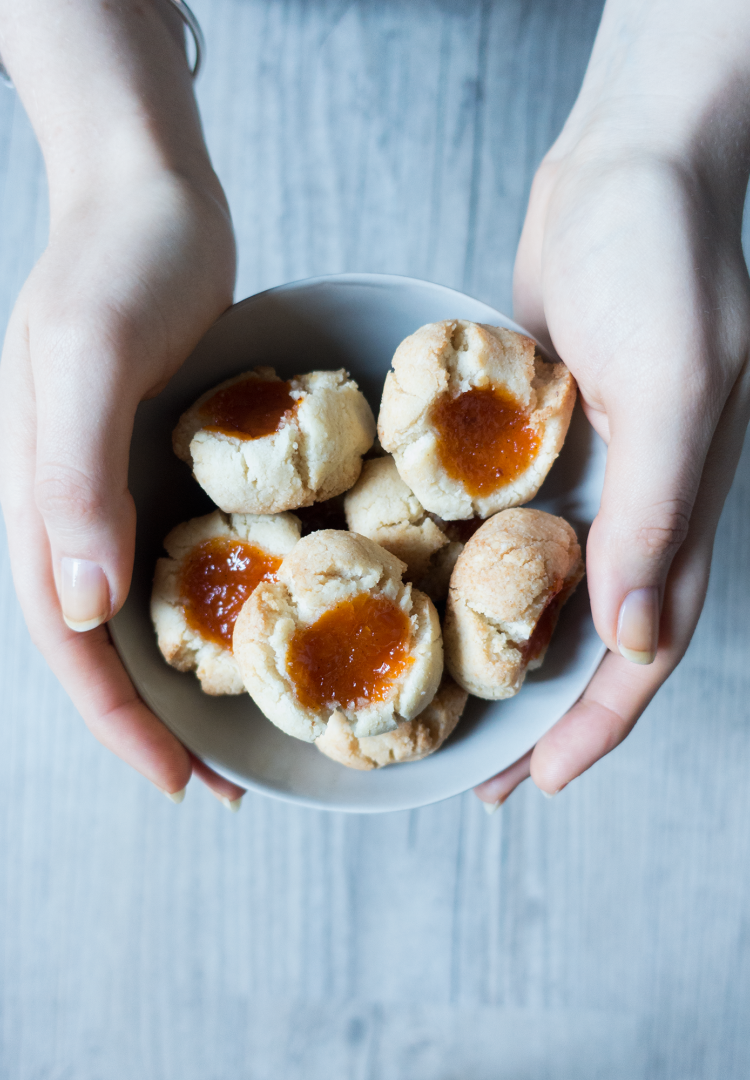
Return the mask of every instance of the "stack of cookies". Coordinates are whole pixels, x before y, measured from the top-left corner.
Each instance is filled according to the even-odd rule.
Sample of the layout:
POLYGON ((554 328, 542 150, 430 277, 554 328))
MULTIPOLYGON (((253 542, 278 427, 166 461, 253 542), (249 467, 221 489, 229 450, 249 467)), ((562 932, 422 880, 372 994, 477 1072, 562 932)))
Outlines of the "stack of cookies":
POLYGON ((581 552, 572 527, 561 518, 519 506, 534 498, 565 441, 577 390, 564 364, 544 361, 531 339, 503 328, 454 320, 424 326, 400 344, 386 379, 377 427, 366 399, 345 371, 316 371, 283 381, 269 368, 255 368, 208 391, 181 417, 173 436, 174 450, 220 509, 176 526, 164 540, 168 556, 157 562, 151 608, 160 650, 169 664, 195 673, 208 694, 249 693, 267 718, 291 736, 311 742, 335 761, 360 770, 419 759, 438 749, 457 725, 469 694, 495 701, 518 693, 527 672, 541 665, 562 606, 583 576, 581 552), (338 515, 342 528, 323 528, 338 515))

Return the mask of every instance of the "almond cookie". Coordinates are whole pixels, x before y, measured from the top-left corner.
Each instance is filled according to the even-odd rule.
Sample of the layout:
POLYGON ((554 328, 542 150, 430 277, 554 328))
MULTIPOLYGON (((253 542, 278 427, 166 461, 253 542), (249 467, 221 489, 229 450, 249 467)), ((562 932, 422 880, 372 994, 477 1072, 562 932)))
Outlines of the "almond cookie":
POLYGON ((440 522, 427 513, 421 503, 400 476, 393 458, 389 455, 364 462, 362 472, 356 484, 344 497, 344 508, 349 529, 375 541, 407 564, 406 577, 435 601, 445 600, 452 569, 463 545, 449 539, 440 522))
POLYGON ((468 695, 445 673, 440 685, 430 704, 413 720, 400 722, 395 730, 378 735, 356 738, 341 714, 336 711, 330 719, 324 733, 315 742, 316 747, 328 757, 350 768, 368 770, 392 764, 419 760, 438 750, 455 728, 463 712, 468 695))
POLYGON ((203 395, 182 415, 172 436, 175 454, 192 466, 195 478, 217 505, 225 512, 267 514, 303 507, 342 493, 354 484, 361 470, 361 457, 374 442, 375 424, 371 409, 356 384, 344 370, 311 372, 283 382, 271 368, 259 367, 220 384, 203 395))
POLYGON ((501 510, 533 499, 563 445, 576 397, 576 384, 564 364, 543 361, 532 339, 503 328, 457 320, 426 325, 400 343, 386 379, 378 423, 378 433, 383 447, 393 455, 400 475, 426 509, 446 520, 485 518, 501 510))
POLYGON ((496 700, 514 696, 519 690, 527 672, 541 666, 560 611, 585 573, 580 548, 572 527, 561 518, 533 509, 509 509, 490 518, 470 539, 458 559, 452 575, 444 625, 446 665, 456 681, 469 692, 483 699, 496 700))
POLYGON ((227 515, 217 512, 180 524, 169 533, 164 542, 169 557, 159 559, 156 566, 151 602, 151 617, 156 630, 159 649, 169 664, 182 671, 196 670, 204 692, 214 695, 243 693, 245 688, 231 650, 234 623, 241 608, 259 582, 276 572, 283 557, 293 549, 300 537, 300 523, 293 514, 265 515, 227 515))
POLYGON ((286 733, 310 743, 323 734, 331 717, 337 713, 357 738, 393 730, 401 720, 412 720, 432 701, 443 670, 442 641, 438 617, 428 597, 402 582, 403 563, 370 539, 343 531, 323 530, 304 537, 282 563, 275 580, 261 583, 240 612, 234 631, 234 651, 245 686, 265 715, 286 733))

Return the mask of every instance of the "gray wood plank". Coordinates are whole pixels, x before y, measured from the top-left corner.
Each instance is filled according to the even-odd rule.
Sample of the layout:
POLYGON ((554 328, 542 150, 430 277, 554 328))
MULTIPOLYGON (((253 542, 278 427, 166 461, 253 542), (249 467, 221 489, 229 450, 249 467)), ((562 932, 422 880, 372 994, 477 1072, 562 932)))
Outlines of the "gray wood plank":
MULTIPOLYGON (((176 808, 94 744, 30 643, 14 600, 5 547, 0 559, 0 1076, 16 1080, 117 1080, 296 1079, 408 1080, 653 1078, 657 1080, 743 1080, 750 1070, 745 1021, 750 1007, 748 896, 750 636, 750 447, 722 518, 706 609, 687 659, 624 745, 550 804, 528 785, 490 820, 470 795, 416 812, 363 819, 306 812, 252 796, 235 818, 198 787, 176 808)), ((239 296, 294 278, 346 270, 385 271, 433 278, 508 309, 512 261, 533 171, 575 97, 600 10, 594 0, 409 0, 194 0, 210 48, 199 94, 209 144, 230 199, 240 246, 239 296)), ((14 95, 0 95, 0 312, 4 318, 46 236, 45 190, 38 150, 14 95)))

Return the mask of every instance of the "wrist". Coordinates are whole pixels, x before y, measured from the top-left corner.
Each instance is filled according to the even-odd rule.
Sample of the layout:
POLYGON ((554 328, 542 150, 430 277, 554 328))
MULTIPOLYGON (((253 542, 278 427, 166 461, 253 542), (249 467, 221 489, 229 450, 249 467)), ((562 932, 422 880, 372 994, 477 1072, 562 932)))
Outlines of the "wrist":
POLYGON ((131 164, 129 171, 116 179, 91 186, 87 177, 84 182, 67 184, 63 190, 50 191, 50 207, 49 248, 64 252, 79 251, 88 259, 94 252, 128 247, 135 236, 145 243, 144 252, 163 247, 164 254, 177 242, 177 248, 188 237, 199 246, 208 260, 234 248, 233 230, 227 201, 218 179, 212 171, 199 179, 171 169, 147 167, 138 173, 131 164))
POLYGON ((608 0, 581 91, 561 133, 546 157, 548 165, 572 159, 619 163, 635 159, 662 163, 709 179, 725 190, 736 188, 743 199, 750 165, 750 9, 744 0, 726 0, 712 6, 704 0, 608 0))
POLYGON ((0 0, 0 50, 28 113, 43 152, 48 173, 53 216, 57 213, 56 200, 78 199, 80 193, 114 189, 150 173, 175 172, 199 184, 213 176, 202 135, 186 56, 182 23, 167 0, 121 0, 116 4, 103 4, 98 0, 69 0, 61 7, 59 0, 0 0))
POLYGON ((215 203, 228 216, 226 198, 202 140, 197 145, 177 147, 165 142, 140 122, 122 119, 109 137, 98 141, 91 151, 77 141, 60 140, 48 149, 45 159, 47 167, 51 233, 55 232, 58 224, 82 216, 91 217, 100 212, 116 213, 118 205, 128 205, 148 192, 162 191, 168 202, 207 200, 215 203))

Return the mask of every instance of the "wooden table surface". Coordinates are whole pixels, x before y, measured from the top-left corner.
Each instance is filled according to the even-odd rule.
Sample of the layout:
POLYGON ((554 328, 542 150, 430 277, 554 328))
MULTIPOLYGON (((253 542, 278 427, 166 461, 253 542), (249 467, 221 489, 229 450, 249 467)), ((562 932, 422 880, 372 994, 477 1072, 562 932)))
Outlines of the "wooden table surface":
MULTIPOLYGON (((721 521, 707 606, 687 658, 624 745, 550 803, 528 783, 491 819, 470 794, 415 812, 365 818, 310 812, 251 795, 235 816, 194 785, 178 807, 95 744, 29 640, 15 599, 4 545, 0 555, 0 1071, 1 1080, 328 1080, 744 1080, 750 1073, 750 453, 746 452, 721 521)), ((512 263, 534 167, 559 129, 578 89, 600 13, 598 0, 194 0, 209 46, 198 90, 210 149, 230 200, 241 252, 237 297, 286 281, 340 271, 380 271, 432 278, 509 311, 512 263)), ((0 315, 3 320, 46 239, 46 191, 38 149, 14 93, 0 92, 0 315)))

